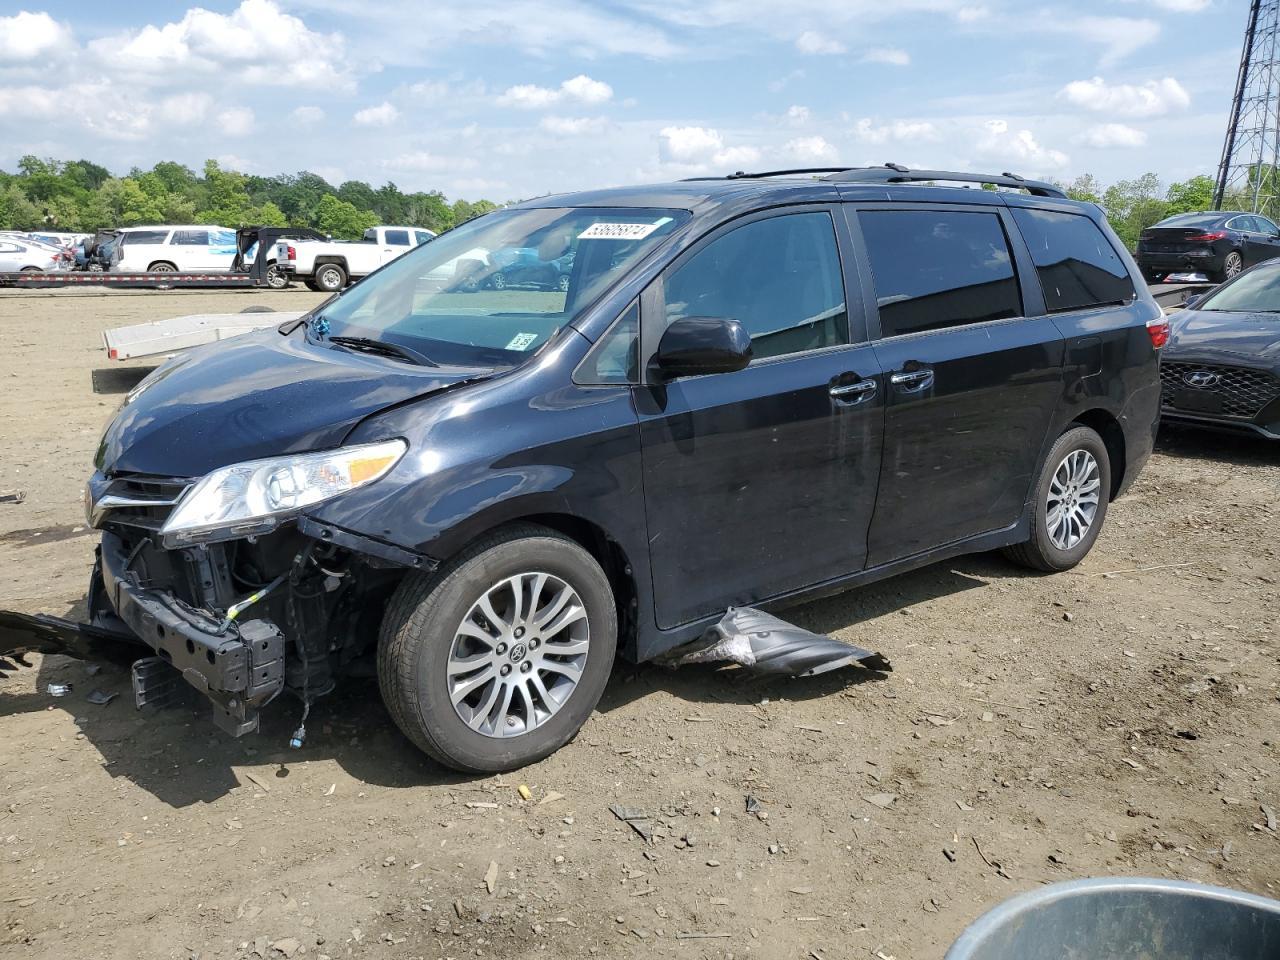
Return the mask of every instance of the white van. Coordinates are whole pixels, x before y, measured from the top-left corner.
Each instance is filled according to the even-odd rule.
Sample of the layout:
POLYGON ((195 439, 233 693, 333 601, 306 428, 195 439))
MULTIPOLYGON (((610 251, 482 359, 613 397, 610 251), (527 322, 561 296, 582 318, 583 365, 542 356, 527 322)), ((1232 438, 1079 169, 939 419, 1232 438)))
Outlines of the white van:
POLYGON ((178 225, 172 226, 130 227, 121 229, 117 258, 111 268, 113 272, 147 272, 230 271, 236 252, 236 230, 210 225, 178 225))

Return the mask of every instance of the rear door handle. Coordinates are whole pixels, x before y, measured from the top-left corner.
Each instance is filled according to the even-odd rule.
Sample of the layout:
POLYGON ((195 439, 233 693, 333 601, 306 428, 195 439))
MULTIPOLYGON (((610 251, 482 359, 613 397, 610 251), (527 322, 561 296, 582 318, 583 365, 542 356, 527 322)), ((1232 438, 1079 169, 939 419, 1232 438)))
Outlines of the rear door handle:
POLYGON ((932 386, 934 382, 934 371, 930 368, 925 368, 909 371, 902 371, 891 374, 890 383, 904 393, 917 393, 922 392, 932 386))
POLYGON ((871 379, 865 379, 853 383, 843 384, 834 384, 829 387, 829 395, 834 398, 848 402, 858 403, 871 399, 877 391, 876 381, 871 379))

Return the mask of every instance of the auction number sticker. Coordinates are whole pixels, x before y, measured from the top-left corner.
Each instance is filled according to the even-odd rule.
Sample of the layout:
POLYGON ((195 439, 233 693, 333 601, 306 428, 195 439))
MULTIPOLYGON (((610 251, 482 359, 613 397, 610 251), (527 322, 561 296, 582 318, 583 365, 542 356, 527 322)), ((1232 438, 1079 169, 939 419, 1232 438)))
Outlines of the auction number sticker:
POLYGON ((636 240, 646 238, 658 228, 659 224, 643 223, 623 223, 597 222, 578 235, 579 240, 597 239, 636 240))
POLYGON ((515 335, 507 345, 505 349, 516 351, 526 351, 537 339, 539 334, 533 333, 523 332, 515 335))

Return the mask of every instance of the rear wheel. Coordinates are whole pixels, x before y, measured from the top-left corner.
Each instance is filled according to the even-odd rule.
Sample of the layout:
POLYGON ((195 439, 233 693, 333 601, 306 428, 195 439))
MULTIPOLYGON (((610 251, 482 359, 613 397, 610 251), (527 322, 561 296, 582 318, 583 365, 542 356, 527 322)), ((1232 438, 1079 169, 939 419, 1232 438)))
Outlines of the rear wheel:
POLYGON ((1165 272, 1149 270, 1144 270, 1143 275, 1148 283, 1162 283, 1167 275, 1165 272))
POLYGON ((347 274, 343 267, 337 264, 323 264, 315 270, 315 284, 321 292, 338 292, 347 284, 347 274))
POLYGON ((1056 441, 1044 463, 1036 490, 1031 537, 1025 542, 1006 549, 1006 555, 1019 564, 1042 571, 1053 572, 1069 569, 1083 560, 1098 537, 1107 513, 1111 483, 1109 455, 1102 438, 1089 427, 1076 426, 1066 432, 1056 441))
POLYGON ((40 267, 34 266, 26 266, 21 268, 20 272, 29 274, 34 273, 42 273, 43 271, 40 267))
POLYGON ((503 273, 499 272, 492 275, 490 279, 490 283, 493 289, 498 290, 502 290, 506 288, 508 284, 507 279, 503 273))
POLYGON ((500 530, 480 541, 432 575, 409 575, 389 603, 380 634, 378 664, 381 693, 396 724, 418 747, 443 765, 467 772, 495 772, 514 769, 542 759, 569 741, 586 721, 603 692, 612 667, 617 639, 616 604, 607 578, 596 560, 580 545, 548 529, 524 524, 500 530))
POLYGON ((1223 265, 1221 270, 1211 274, 1210 279, 1219 283, 1232 279, 1243 271, 1243 261, 1241 255, 1235 251, 1230 251, 1223 260, 1223 265))
POLYGON ((558 277, 555 288, 562 292, 567 292, 570 284, 570 279, 568 274, 562 274, 558 277))
POLYGON ((269 288, 274 289, 283 289, 289 285, 289 280, 287 276, 279 271, 275 263, 268 266, 266 274, 266 283, 269 288))

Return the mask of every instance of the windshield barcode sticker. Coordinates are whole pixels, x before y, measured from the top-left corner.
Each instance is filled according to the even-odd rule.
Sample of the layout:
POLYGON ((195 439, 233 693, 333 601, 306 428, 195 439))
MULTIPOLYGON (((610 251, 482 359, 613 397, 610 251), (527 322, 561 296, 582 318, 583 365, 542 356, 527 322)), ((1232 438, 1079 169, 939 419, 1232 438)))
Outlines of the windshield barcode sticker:
POLYGON ((642 223, 621 223, 597 222, 577 236, 579 240, 597 239, 638 240, 648 236, 658 228, 658 224, 642 223))
POLYGON ((505 349, 516 351, 526 351, 538 338, 538 334, 522 332, 515 335, 507 345, 505 349))

